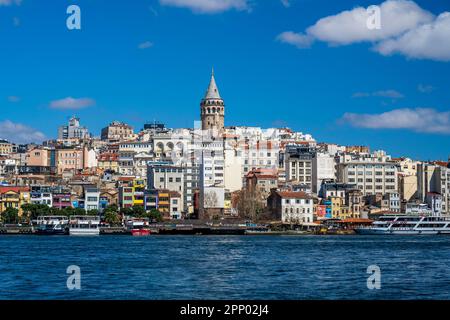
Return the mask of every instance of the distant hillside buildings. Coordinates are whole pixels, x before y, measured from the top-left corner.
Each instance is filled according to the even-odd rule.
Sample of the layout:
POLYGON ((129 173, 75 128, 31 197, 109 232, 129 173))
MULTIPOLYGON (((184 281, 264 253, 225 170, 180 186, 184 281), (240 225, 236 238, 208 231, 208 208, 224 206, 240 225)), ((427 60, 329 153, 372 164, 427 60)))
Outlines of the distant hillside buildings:
POLYGON ((144 128, 137 132, 128 124, 115 120, 101 130, 101 138, 94 138, 75 116, 58 129, 58 139, 46 141, 41 145, 18 145, 0 138, 0 212, 9 207, 20 209, 23 204, 36 203, 59 209, 67 207, 103 211, 107 206, 116 205, 121 209, 139 206, 148 211, 157 210, 167 219, 199 218, 206 219, 247 217, 307 225, 321 220, 365 218, 386 213, 441 214, 450 215, 450 162, 425 162, 404 158, 393 159, 383 151, 371 152, 368 146, 342 146, 330 143, 317 143, 311 135, 293 131, 288 128, 263 128, 244 126, 225 126, 225 102, 220 94, 214 73, 212 73, 205 93, 200 102, 200 122, 191 128, 172 129, 158 122, 144 124, 144 128))

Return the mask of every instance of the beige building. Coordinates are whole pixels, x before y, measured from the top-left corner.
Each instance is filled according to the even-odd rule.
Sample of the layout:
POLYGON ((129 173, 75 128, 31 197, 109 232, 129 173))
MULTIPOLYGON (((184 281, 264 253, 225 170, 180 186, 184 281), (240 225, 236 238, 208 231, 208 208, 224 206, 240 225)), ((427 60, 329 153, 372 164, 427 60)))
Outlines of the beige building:
POLYGON ((101 139, 105 141, 114 142, 119 142, 133 140, 136 138, 133 128, 129 125, 118 121, 114 121, 106 127, 102 129, 101 134, 101 139))
POLYGON ((364 196, 371 195, 378 193, 385 194, 391 192, 398 192, 398 179, 397 174, 398 170, 396 164, 388 162, 362 161, 353 161, 355 162, 338 163, 338 179, 344 183, 355 184, 359 190, 363 193, 364 196))
POLYGON ((119 163, 118 161, 119 157, 117 153, 103 153, 98 156, 98 168, 102 170, 108 170, 116 172, 119 172, 119 163))
POLYGON ((27 166, 38 166, 47 167, 51 165, 51 150, 44 147, 38 147, 28 151, 26 157, 26 162, 27 166))
POLYGON ((8 155, 12 153, 13 153, 13 144, 5 140, 0 139, 0 155, 8 155))
POLYGON ((83 170, 85 167, 85 163, 87 163, 87 152, 86 148, 67 148, 63 149, 56 149, 56 161, 57 173, 60 174, 67 170, 83 170))
POLYGON ((408 158, 400 158, 391 160, 398 165, 399 170, 398 177, 398 191, 400 195, 400 199, 407 201, 414 199, 417 195, 418 184, 417 173, 417 168, 420 162, 412 160, 408 158))

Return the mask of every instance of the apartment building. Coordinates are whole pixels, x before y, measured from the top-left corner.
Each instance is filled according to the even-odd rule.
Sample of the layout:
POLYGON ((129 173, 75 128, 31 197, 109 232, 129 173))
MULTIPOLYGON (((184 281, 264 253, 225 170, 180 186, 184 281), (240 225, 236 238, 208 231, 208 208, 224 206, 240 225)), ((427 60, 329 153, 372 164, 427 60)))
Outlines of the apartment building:
POLYGON ((113 121, 106 127, 101 130, 101 140, 110 142, 111 143, 125 141, 130 141, 136 138, 136 136, 134 133, 133 127, 129 125, 122 122, 117 121, 113 121))
POLYGON ((372 195, 378 193, 384 194, 391 192, 398 192, 397 167, 394 163, 372 161, 351 161, 338 164, 338 179, 344 183, 355 184, 357 187, 362 192, 364 196, 372 195))
POLYGON ((312 189, 312 166, 313 158, 315 154, 315 149, 309 146, 299 145, 301 146, 296 145, 294 146, 287 146, 285 154, 285 163, 286 177, 287 181, 294 183, 298 183, 302 184, 307 185, 310 190, 312 189))
POLYGON ((274 218, 280 220, 284 223, 295 223, 299 224, 306 223, 313 223, 314 205, 313 200, 311 196, 303 192, 299 192, 279 191, 273 190, 267 201, 267 205, 274 218))

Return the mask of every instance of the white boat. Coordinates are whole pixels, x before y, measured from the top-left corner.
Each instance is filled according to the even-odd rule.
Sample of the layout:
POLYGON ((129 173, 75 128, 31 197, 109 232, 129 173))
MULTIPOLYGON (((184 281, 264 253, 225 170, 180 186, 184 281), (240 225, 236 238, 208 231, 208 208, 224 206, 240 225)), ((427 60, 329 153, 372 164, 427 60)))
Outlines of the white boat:
POLYGON ((93 235, 99 235, 100 233, 99 224, 100 226, 100 217, 96 216, 71 216, 69 223, 69 234, 72 235, 88 236, 93 235))
POLYGON ((450 234, 450 217, 434 216, 404 215, 388 215, 380 217, 378 220, 374 221, 371 226, 356 228, 354 232, 364 235, 384 235, 388 234, 399 235, 427 235, 450 234))

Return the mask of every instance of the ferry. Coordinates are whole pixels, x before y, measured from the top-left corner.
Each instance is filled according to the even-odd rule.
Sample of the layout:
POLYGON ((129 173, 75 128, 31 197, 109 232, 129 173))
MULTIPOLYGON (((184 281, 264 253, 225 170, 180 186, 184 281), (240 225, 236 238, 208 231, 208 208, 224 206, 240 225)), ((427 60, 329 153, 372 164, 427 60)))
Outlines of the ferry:
POLYGON ((134 218, 132 219, 131 219, 126 222, 127 230, 134 236, 147 236, 151 234, 151 231, 149 225, 149 219, 145 218, 134 218))
POLYGON ((100 223, 100 217, 96 216, 71 216, 69 223, 69 235, 86 235, 88 236, 93 235, 100 235, 100 229, 99 227, 100 223))
POLYGON ((404 215, 397 214, 399 215, 388 215, 380 217, 379 219, 373 222, 371 226, 360 227, 355 229, 355 232, 362 235, 427 235, 450 234, 450 217, 434 216, 404 215))
POLYGON ((67 234, 68 218, 65 216, 40 216, 37 220, 37 227, 34 232, 38 235, 63 235, 67 234))

